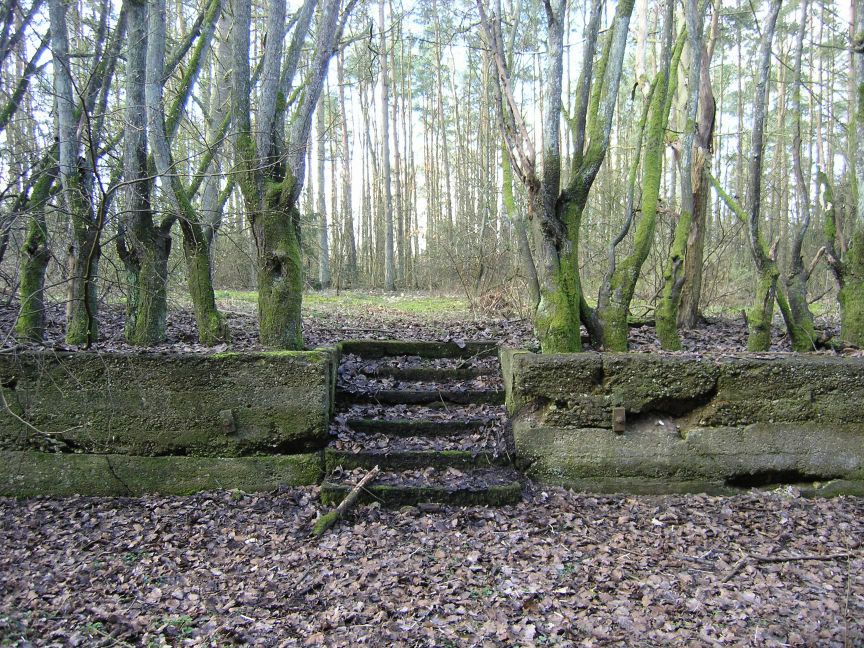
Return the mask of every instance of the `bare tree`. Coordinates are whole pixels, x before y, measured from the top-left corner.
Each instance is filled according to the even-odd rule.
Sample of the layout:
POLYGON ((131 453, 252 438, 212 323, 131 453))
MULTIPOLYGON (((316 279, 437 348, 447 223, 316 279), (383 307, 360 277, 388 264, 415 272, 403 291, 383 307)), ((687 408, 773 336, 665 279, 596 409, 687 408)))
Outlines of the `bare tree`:
MULTIPOLYGON (((165 80, 165 51, 166 13, 165 0, 149 0, 149 22, 145 92, 147 107, 147 128, 155 167, 163 190, 167 195, 171 215, 167 222, 179 221, 183 239, 183 250, 187 268, 189 289, 195 312, 200 342, 206 346, 230 339, 225 319, 216 308, 212 281, 208 239, 197 211, 193 205, 190 194, 175 167, 168 138, 162 91, 165 80)), ((182 81, 187 89, 179 94, 187 96, 198 75, 212 40, 221 5, 220 0, 211 0, 205 20, 205 29, 200 36, 182 81)), ((176 113, 171 117, 174 130, 184 103, 174 106, 176 113)))
POLYGON ((563 68, 563 37, 566 3, 562 0, 545 0, 547 39, 546 66, 544 74, 543 146, 542 173, 538 173, 534 146, 514 96, 501 33, 500 0, 491 19, 482 0, 477 1, 486 40, 492 50, 498 74, 497 97, 502 127, 513 169, 527 189, 535 238, 540 299, 535 316, 535 330, 544 352, 581 351, 580 319, 584 320, 589 331, 599 338, 600 332, 596 314, 591 312, 583 296, 578 267, 578 249, 581 219, 590 191, 607 152, 634 0, 623 0, 616 5, 614 20, 595 70, 595 57, 600 28, 602 2, 593 2, 585 32, 583 66, 577 91, 578 103, 571 121, 574 154, 568 185, 561 189, 560 123, 563 68))
POLYGON ((264 345, 281 348, 302 348, 300 309, 302 298, 302 266, 300 252, 299 212, 297 204, 304 182, 306 153, 313 115, 333 51, 356 0, 349 0, 341 13, 341 0, 323 0, 308 71, 295 99, 292 91, 301 51, 311 22, 315 0, 306 0, 295 23, 290 46, 283 57, 282 48, 286 12, 284 0, 270 0, 267 9, 266 40, 262 68, 261 97, 254 129, 251 120, 250 96, 252 92, 249 63, 251 8, 247 0, 233 0, 232 107, 235 141, 234 163, 257 250, 259 337, 264 345), (287 140, 281 135, 286 127, 287 140))

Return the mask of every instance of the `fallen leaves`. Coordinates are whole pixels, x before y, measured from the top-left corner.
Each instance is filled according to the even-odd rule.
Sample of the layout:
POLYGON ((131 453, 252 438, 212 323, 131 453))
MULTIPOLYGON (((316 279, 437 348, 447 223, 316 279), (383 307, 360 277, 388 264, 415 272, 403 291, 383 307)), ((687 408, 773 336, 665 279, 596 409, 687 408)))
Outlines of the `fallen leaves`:
POLYGON ((306 536, 318 512, 316 488, 303 488, 237 498, 228 491, 184 497, 0 500, 0 637, 11 646, 300 646, 304 645, 473 646, 535 645, 818 646, 859 645, 864 639, 864 560, 858 539, 864 531, 864 500, 851 497, 816 502, 757 493, 727 498, 684 496, 627 498, 577 495, 553 488, 535 489, 522 505, 498 509, 441 507, 432 511, 362 507, 317 542, 306 536), (757 557, 812 557, 826 559, 760 562, 757 557), (743 556, 748 561, 728 583, 721 580, 743 556))

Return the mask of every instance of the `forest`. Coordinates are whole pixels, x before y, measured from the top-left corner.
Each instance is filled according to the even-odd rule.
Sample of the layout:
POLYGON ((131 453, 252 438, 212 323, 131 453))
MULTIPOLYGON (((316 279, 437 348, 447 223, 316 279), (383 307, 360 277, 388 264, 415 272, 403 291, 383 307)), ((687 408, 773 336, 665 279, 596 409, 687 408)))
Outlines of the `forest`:
POLYGON ((805 352, 832 342, 819 322, 839 320, 844 344, 864 344, 864 207, 858 204, 857 187, 864 172, 864 142, 855 125, 864 118, 863 9, 817 0, 583 1, 483 0, 440 3, 436 0, 207 1, 4 0, 0 30, 0 282, 19 343, 41 343, 50 313, 61 312, 66 344, 88 347, 99 341, 101 314, 121 308, 126 342, 144 348, 163 342, 170 308, 191 309, 202 346, 230 342, 232 332, 215 296, 228 291, 255 294, 259 343, 272 348, 302 349, 301 308, 304 291, 357 289, 459 295, 477 312, 501 310, 526 314, 543 351, 579 351, 585 337, 592 347, 626 351, 628 316, 653 319, 663 349, 681 348, 679 330, 699 326, 703 313, 746 314, 750 351, 768 350, 772 323, 782 321, 793 349, 805 352))

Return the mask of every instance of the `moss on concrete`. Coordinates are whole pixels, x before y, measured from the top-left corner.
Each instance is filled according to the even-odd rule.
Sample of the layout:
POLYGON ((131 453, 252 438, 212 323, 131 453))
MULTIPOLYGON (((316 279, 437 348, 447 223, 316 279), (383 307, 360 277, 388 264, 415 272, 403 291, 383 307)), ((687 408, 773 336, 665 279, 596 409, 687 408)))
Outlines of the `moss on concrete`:
POLYGON ((771 359, 744 357, 712 359, 616 354, 566 354, 543 356, 506 350, 501 352, 508 409, 512 417, 517 462, 538 480, 569 485, 583 480, 656 480, 694 485, 699 482, 743 483, 762 474, 852 480, 864 479, 864 430, 859 405, 864 399, 864 365, 860 359, 800 356, 771 359), (627 416, 624 434, 612 432, 612 407, 624 407, 627 416))
POLYGON ((27 497, 41 495, 63 496, 77 494, 90 496, 139 495, 147 493, 186 494, 209 489, 237 489, 247 492, 272 490, 280 485, 292 486, 318 483, 322 476, 322 461, 319 453, 283 456, 228 458, 174 457, 150 457, 115 455, 75 454, 5 451, 0 453, 0 495, 27 497))
MULTIPOLYGON (((465 506, 478 505, 499 506, 518 503, 522 498, 522 486, 518 481, 506 485, 494 486, 479 490, 458 489, 454 490, 435 487, 405 486, 390 486, 372 485, 359 494, 358 502, 362 503, 379 502, 383 505, 394 507, 406 505, 415 505, 421 502, 433 502, 465 506)), ((332 507, 342 501, 349 491, 347 486, 324 482, 321 487, 321 503, 332 507)))
MULTIPOLYGON (((69 449, 86 452, 149 456, 178 455, 235 457, 248 455, 305 452, 322 447, 326 443, 335 373, 333 353, 319 350, 310 352, 200 355, 28 354, 0 357, 0 383, 11 409, 36 428, 64 442, 69 449)), ((0 449, 28 450, 40 447, 40 437, 8 414, 0 414, 0 449)))
POLYGON ((354 354, 365 358, 374 359, 383 357, 407 355, 433 359, 442 358, 461 358, 482 357, 489 355, 495 355, 497 351, 497 342, 466 342, 458 344, 454 342, 423 342, 401 341, 351 340, 341 342, 341 353, 348 354, 354 354))
POLYGON ((351 452, 326 448, 325 453, 325 471, 330 472, 339 467, 347 470, 357 468, 370 469, 377 465, 383 470, 396 472, 406 470, 423 469, 431 466, 439 470, 452 467, 464 470, 499 465, 509 465, 509 458, 485 453, 473 453, 469 451, 454 450, 436 451, 415 451, 379 453, 363 452, 351 452))

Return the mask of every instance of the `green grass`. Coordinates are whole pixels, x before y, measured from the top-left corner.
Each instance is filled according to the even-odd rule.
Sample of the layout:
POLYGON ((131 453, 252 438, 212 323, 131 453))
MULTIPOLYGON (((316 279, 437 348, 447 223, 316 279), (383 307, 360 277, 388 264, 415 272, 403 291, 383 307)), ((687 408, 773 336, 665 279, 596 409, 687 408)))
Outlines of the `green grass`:
MULTIPOLYGON (((419 314, 466 313, 470 311, 470 305, 467 299, 461 298, 433 296, 415 293, 407 294, 390 294, 355 291, 342 291, 338 296, 334 291, 306 292, 303 297, 303 309, 305 313, 317 314, 321 312, 329 312, 341 310, 386 310, 396 312, 419 314)), ((242 307, 247 309, 255 305, 257 298, 257 291, 217 290, 214 295, 223 307, 234 308, 242 307)))

